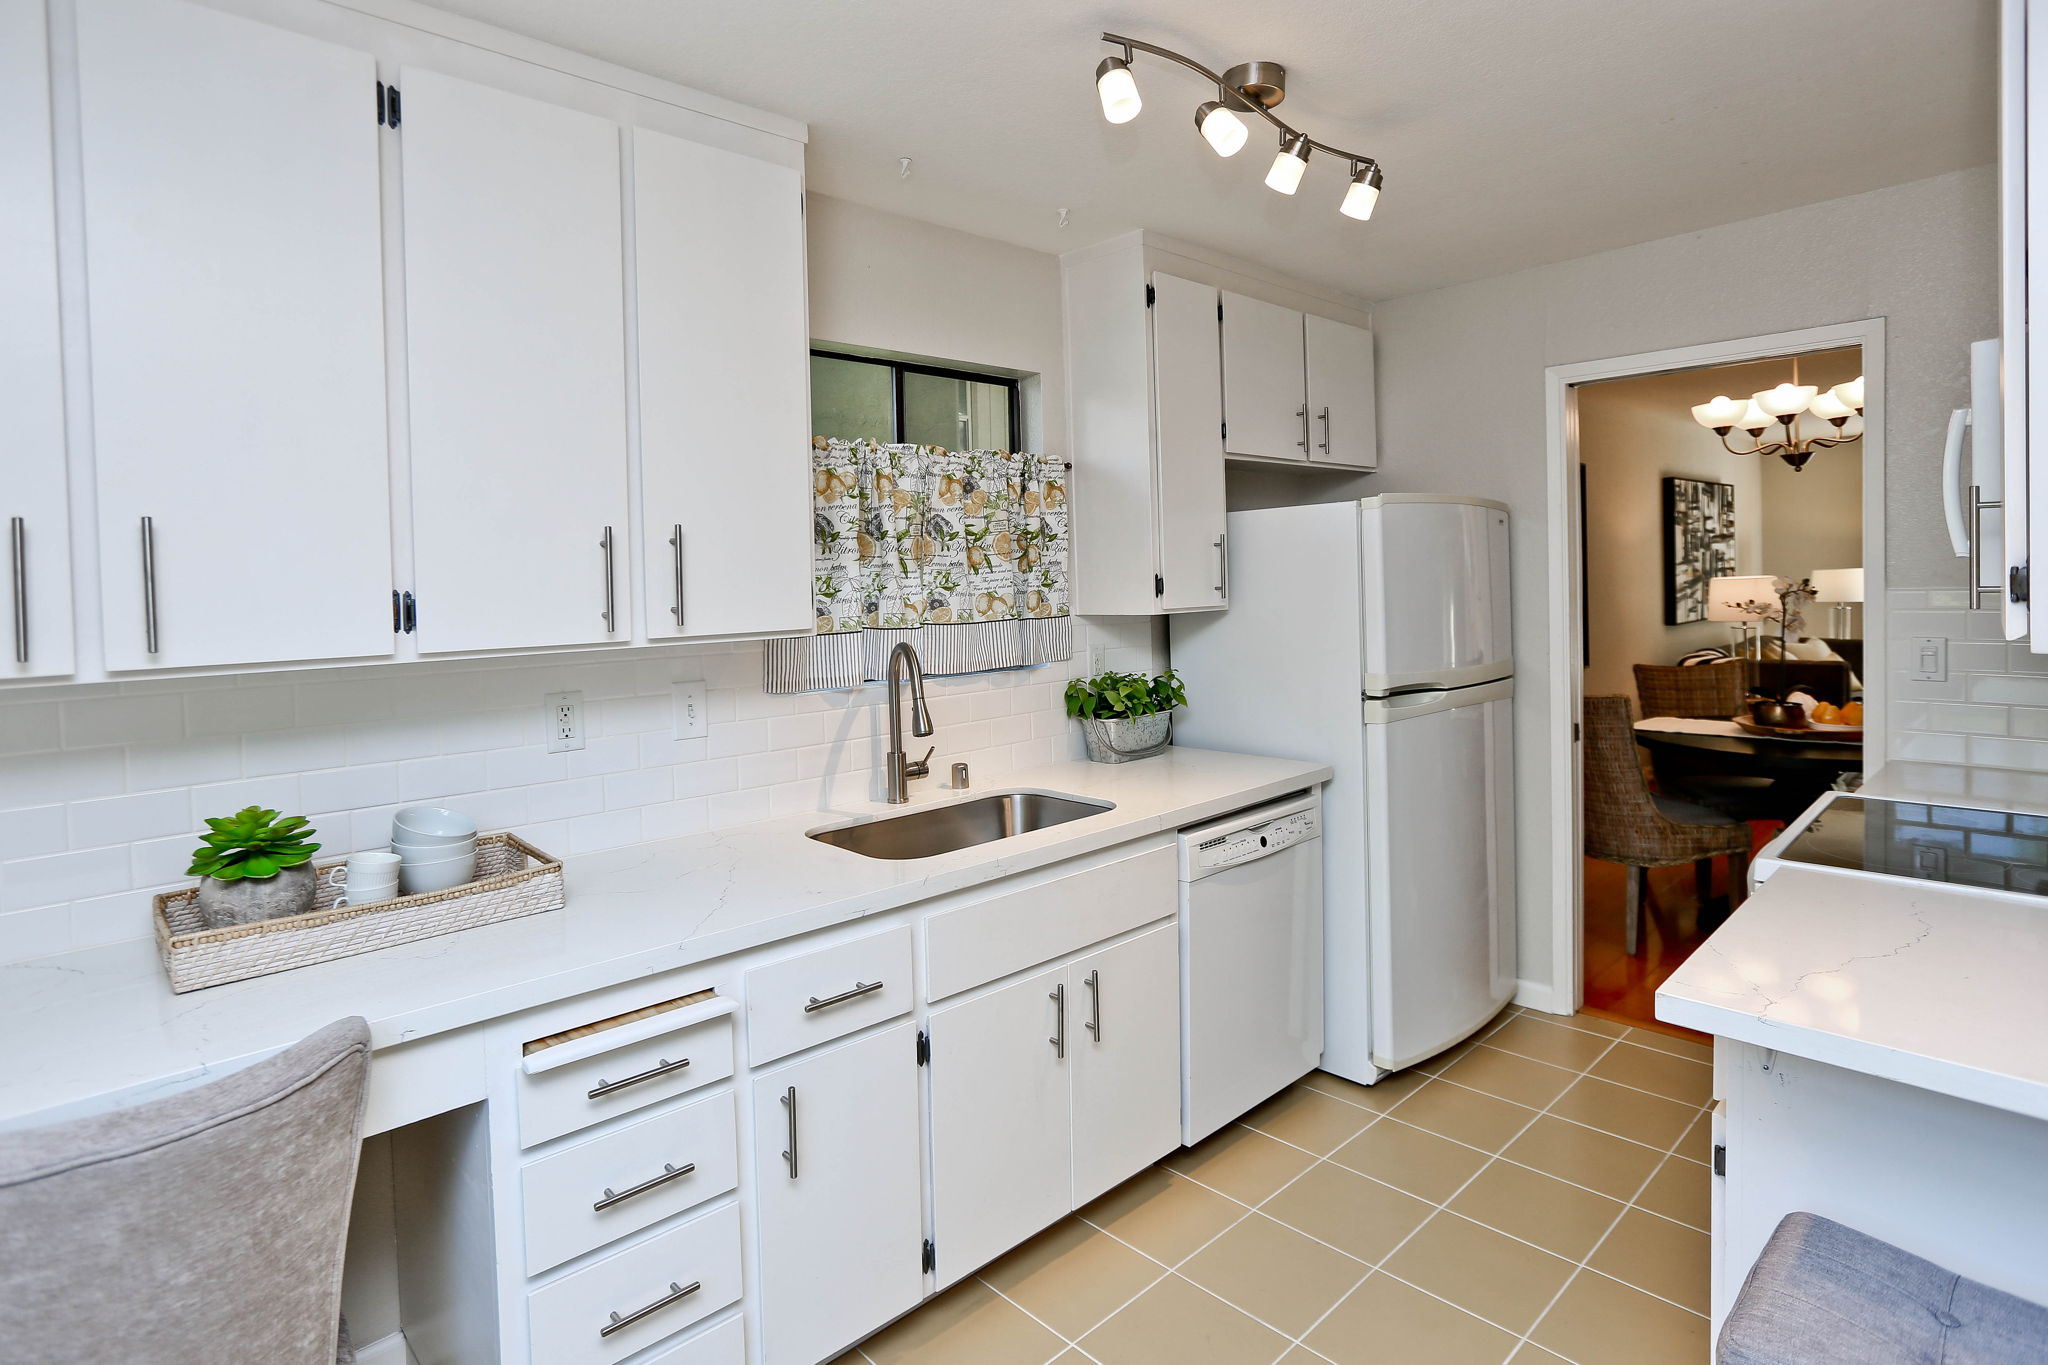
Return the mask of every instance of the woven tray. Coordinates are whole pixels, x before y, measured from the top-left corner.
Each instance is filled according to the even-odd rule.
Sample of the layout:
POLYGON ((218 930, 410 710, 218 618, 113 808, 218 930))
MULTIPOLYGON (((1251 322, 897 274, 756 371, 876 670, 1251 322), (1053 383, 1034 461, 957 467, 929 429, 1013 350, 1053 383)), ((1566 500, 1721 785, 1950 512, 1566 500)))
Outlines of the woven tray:
POLYGON ((209 930, 199 916, 196 887, 155 896, 155 935, 174 994, 304 966, 559 908, 566 903, 560 862, 513 835, 500 833, 477 839, 477 878, 459 887, 376 902, 332 908, 345 891, 330 884, 325 874, 345 860, 315 865, 318 878, 314 908, 305 914, 209 930))

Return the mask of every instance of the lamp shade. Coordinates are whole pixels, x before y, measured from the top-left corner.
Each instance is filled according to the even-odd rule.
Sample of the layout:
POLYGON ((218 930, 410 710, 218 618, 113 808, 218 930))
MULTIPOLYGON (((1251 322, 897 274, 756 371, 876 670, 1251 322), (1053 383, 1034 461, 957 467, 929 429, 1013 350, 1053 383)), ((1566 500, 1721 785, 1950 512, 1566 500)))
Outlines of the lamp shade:
POLYGON ((1831 391, 1834 397, 1846 405, 1859 412, 1864 408, 1864 376, 1859 375, 1853 380, 1834 386, 1831 391))
POLYGON ((1759 433, 1772 424, 1775 419, 1753 398, 1746 403, 1745 413, 1737 424, 1754 434, 1759 433))
POLYGON ((1233 155, 1245 145, 1250 131, 1237 115, 1217 101, 1208 101, 1199 106, 1196 115, 1196 123, 1200 133, 1218 155, 1226 157, 1233 155))
POLYGON ((1819 394, 1813 399, 1808 409, 1814 416, 1830 421, 1844 421, 1854 415, 1856 410, 1838 397, 1831 389, 1830 391, 1819 394))
POLYGON ((1861 603, 1864 599, 1863 568, 1851 568, 1814 570, 1810 576, 1816 591, 1816 601, 1839 603, 1861 603))
POLYGON ((1788 382, 1754 395, 1754 401, 1766 412, 1775 417, 1784 417, 1794 415, 1805 410, 1818 392, 1817 386, 1807 385, 1796 385, 1788 382))
POLYGON ((1724 395, 1718 395, 1708 403, 1692 406, 1691 411, 1696 422, 1709 429, 1725 429, 1735 427, 1748 409, 1750 400, 1732 398, 1724 395))
POLYGON ((1375 164, 1355 172, 1340 205, 1340 213, 1361 221, 1369 220, 1376 205, 1383 182, 1382 172, 1375 164))
POLYGON ((1142 108, 1142 102, 1127 61, 1117 57, 1106 57, 1099 65, 1097 71, 1098 92, 1104 116, 1108 122, 1115 124, 1125 123, 1135 118, 1142 108))
POLYGON ((1301 183, 1309 155, 1307 140, 1299 134, 1290 134, 1285 137, 1265 179, 1266 185, 1280 193, 1293 195, 1301 183))
POLYGON ((1767 575, 1712 577, 1707 585, 1706 619, 1713 621, 1755 623, 1764 619, 1753 612, 1737 610, 1736 603, 1757 601, 1776 606, 1775 576, 1767 575))

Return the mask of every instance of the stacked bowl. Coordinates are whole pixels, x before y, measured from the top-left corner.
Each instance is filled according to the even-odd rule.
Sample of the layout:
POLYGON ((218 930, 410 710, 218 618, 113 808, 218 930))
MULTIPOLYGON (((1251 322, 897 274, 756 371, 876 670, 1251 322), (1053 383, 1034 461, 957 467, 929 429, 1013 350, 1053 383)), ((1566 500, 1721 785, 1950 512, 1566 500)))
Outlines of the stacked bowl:
POLYGON ((466 884, 475 877, 478 826, 468 818, 445 808, 421 806, 398 810, 393 822, 392 849, 400 857, 399 878, 401 893, 408 895, 439 891, 466 884))

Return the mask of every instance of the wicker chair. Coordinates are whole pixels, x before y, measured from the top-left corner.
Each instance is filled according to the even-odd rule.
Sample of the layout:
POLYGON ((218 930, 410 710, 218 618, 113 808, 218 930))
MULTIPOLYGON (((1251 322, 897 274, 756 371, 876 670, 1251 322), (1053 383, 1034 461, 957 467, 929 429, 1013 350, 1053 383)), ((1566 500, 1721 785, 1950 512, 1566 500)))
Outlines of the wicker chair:
POLYGON ((1741 712, 1752 685, 1754 663, 1743 659, 1730 659, 1718 663, 1689 666, 1634 665, 1637 692, 1643 716, 1728 719, 1741 712))
POLYGON ((1642 910, 1648 894, 1648 868, 1694 864, 1704 915, 1715 856, 1728 858, 1729 910, 1742 903, 1751 841, 1748 826, 1731 815, 1652 792, 1644 778, 1634 736, 1630 701, 1624 696, 1591 696, 1584 698, 1584 843, 1587 856, 1628 866, 1626 938, 1629 956, 1640 950, 1642 910))

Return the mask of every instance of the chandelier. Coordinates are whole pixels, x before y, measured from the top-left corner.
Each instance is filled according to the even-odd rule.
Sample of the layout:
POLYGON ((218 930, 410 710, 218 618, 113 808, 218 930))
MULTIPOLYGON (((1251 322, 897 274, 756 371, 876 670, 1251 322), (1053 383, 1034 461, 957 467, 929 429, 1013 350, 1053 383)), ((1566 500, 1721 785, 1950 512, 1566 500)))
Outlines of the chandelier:
POLYGON ((1864 406, 1864 376, 1834 386, 1824 393, 1817 386, 1799 384, 1798 360, 1794 358, 1792 381, 1755 393, 1747 400, 1721 396, 1690 409, 1695 422, 1716 432, 1726 450, 1739 455, 1777 455, 1794 470, 1801 472, 1816 451, 1861 440, 1863 432, 1861 424, 1853 435, 1844 432, 1849 419, 1862 417, 1864 406), (1834 435, 1804 435, 1798 418, 1805 413, 1823 420, 1834 435), (1740 449, 1729 441, 1730 431, 1739 427, 1750 436, 1750 449, 1740 449), (1765 442, 1763 433, 1774 425, 1782 427, 1777 439, 1765 442))
POLYGON ((1194 120, 1199 133, 1219 156, 1230 157, 1247 145, 1250 135, 1242 114, 1262 119, 1279 132, 1279 148, 1264 180, 1267 186, 1282 194, 1293 195, 1301 183, 1312 152, 1320 151, 1347 164, 1349 182, 1338 211, 1360 221, 1371 218, 1384 179, 1375 159, 1340 149, 1301 134, 1271 111, 1285 96, 1286 67, 1276 62, 1255 61, 1238 64, 1220 75, 1179 53, 1142 41, 1104 32, 1101 41, 1122 47, 1123 55, 1104 58, 1097 68, 1096 81, 1104 117, 1114 125, 1130 122, 1143 106, 1130 66, 1137 51, 1153 54, 1192 70, 1217 89, 1217 98, 1198 105, 1194 120))

